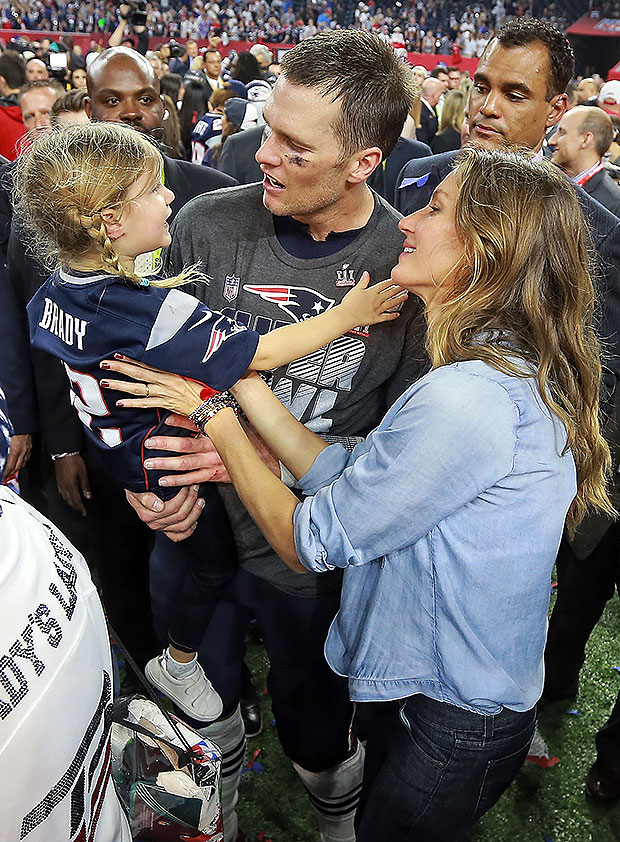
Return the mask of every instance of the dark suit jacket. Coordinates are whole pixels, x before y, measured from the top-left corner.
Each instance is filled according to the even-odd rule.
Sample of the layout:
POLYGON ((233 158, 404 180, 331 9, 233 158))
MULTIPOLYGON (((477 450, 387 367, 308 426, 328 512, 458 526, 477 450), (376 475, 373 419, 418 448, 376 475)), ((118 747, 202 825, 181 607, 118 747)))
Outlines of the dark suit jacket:
MULTIPOLYGON (((580 188, 575 187, 582 211, 591 228, 595 248, 600 258, 601 268, 598 279, 599 329, 606 346, 602 402, 607 413, 611 411, 611 400, 617 383, 620 379, 620 220, 580 188)), ((414 212, 427 205, 434 189, 451 170, 458 153, 447 152, 442 154, 409 162, 401 171, 396 192, 396 208, 405 215, 414 212), (415 179, 407 186, 402 186, 404 179, 415 179)))
POLYGON ((434 110, 429 107, 424 101, 421 102, 420 127, 416 129, 416 136, 417 140, 430 146, 432 140, 437 132, 438 126, 438 119, 434 110))
MULTIPOLYGON (((40 425, 48 453, 72 452, 81 449, 83 442, 82 426, 70 403, 67 376, 59 360, 37 349, 30 348, 30 358, 33 372, 40 425)), ((22 334, 28 338, 26 305, 50 273, 27 251, 21 222, 14 218, 9 239, 7 260, 9 276, 17 304, 22 334)), ((171 221, 185 203, 196 196, 217 189, 235 185, 235 180, 215 170, 164 156, 164 173, 166 186, 174 192, 175 198, 171 205, 171 221)))
POLYGON ((371 175, 367 182, 370 187, 394 206, 394 194, 398 176, 403 166, 409 161, 413 159, 427 157, 432 153, 429 146, 416 140, 400 137, 392 151, 385 160, 371 175))
POLYGON ((233 177, 241 184, 246 184, 263 181, 263 174, 255 158, 256 153, 261 145, 264 126, 257 126, 239 132, 228 137, 223 147, 219 163, 219 170, 233 177))
POLYGON ((620 217, 620 188, 605 170, 601 170, 585 183, 583 190, 595 199, 616 216, 620 217))

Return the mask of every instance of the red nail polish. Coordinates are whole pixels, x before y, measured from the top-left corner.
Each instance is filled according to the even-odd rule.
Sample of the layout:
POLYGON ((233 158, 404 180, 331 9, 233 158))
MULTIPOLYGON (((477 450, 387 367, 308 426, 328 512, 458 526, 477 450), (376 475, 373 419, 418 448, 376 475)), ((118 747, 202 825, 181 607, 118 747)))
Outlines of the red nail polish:
POLYGON ((115 359, 121 360, 125 359, 124 355, 123 355, 119 353, 115 353, 114 356, 115 359))
POLYGON ((101 387, 105 388, 109 388, 109 384, 110 385, 108 380, 101 380, 100 383, 101 387))
POLYGON ((105 361, 104 361, 100 363, 100 368, 103 369, 109 369, 110 367, 109 363, 105 361))

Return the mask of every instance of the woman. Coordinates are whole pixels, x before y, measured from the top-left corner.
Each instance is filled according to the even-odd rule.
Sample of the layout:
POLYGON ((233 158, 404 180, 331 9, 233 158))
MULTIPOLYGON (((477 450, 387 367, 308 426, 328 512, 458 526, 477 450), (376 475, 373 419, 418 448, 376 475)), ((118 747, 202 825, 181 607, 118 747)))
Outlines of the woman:
POLYGON ((446 93, 438 132, 431 141, 431 147, 434 154, 461 149, 461 130, 465 115, 466 95, 462 90, 451 90, 446 93))
MULTIPOLYGON (((514 779, 527 753, 535 722, 535 704, 541 693, 550 576, 565 521, 573 530, 588 507, 611 511, 604 481, 610 454, 598 430, 599 355, 592 324, 594 293, 589 273, 585 226, 571 184, 547 162, 471 148, 463 151, 457 169, 436 189, 430 205, 398 223, 407 239, 391 278, 424 300, 428 325, 427 346, 433 369, 399 398, 376 430, 350 453, 339 444, 329 446, 296 421, 257 377, 240 380, 233 392, 251 422, 282 463, 293 473, 306 497, 301 502, 261 463, 230 409, 215 412, 202 404, 197 418, 219 452, 241 498, 281 559, 295 571, 345 568, 341 605, 326 642, 326 658, 335 671, 348 676, 352 700, 372 704, 362 795, 358 812, 358 842, 369 842, 377 833, 393 842, 454 842, 462 840, 514 779)), ((124 401, 126 406, 161 406, 188 414, 199 402, 199 387, 165 374, 112 363, 109 367, 150 383, 150 397, 124 401)), ((144 384, 115 384, 115 388, 144 396, 144 384)))

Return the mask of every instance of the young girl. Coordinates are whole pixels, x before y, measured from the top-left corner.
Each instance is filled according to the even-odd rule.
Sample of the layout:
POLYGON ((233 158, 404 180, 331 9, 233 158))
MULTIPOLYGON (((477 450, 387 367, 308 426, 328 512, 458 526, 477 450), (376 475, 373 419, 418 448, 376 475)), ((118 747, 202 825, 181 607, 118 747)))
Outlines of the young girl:
MULTIPOLYGON (((217 394, 233 385, 247 370, 267 370, 311 353, 354 327, 395 319, 398 314, 386 312, 407 297, 387 281, 369 288, 367 274, 340 305, 308 321, 283 327, 262 337, 222 315, 211 311, 195 298, 173 287, 197 277, 190 271, 165 281, 141 278, 135 273, 135 257, 170 244, 167 220, 174 194, 162 184, 162 160, 158 151, 138 132, 117 124, 77 125, 34 138, 30 150, 21 157, 15 179, 17 201, 47 256, 60 264, 28 305, 32 345, 62 359, 68 374, 75 408, 106 467, 122 487, 135 491, 157 490, 160 473, 144 469, 143 441, 161 430, 165 417, 159 410, 126 412, 104 397, 100 361, 117 353, 169 369, 200 382, 203 398, 212 400, 211 411, 231 399, 217 394)), ((186 541, 189 573, 178 597, 178 607, 169 629, 169 648, 146 665, 147 678, 193 718, 207 722, 221 715, 222 704, 194 657, 220 593, 234 573, 234 542, 217 490, 204 488, 205 510, 192 537, 186 541)), ((209 409, 195 421, 200 425, 208 421, 209 409)))

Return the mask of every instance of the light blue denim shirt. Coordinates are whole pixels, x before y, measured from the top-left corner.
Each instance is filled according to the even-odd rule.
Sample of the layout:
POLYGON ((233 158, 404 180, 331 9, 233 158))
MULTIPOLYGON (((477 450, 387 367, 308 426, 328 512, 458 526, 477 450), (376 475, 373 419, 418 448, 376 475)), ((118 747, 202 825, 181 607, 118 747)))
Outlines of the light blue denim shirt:
POLYGON ((294 511, 295 543, 300 560, 307 568, 318 572, 345 567, 341 607, 331 627, 324 652, 332 669, 348 678, 353 701, 386 701, 418 693, 480 713, 495 714, 504 706, 517 711, 530 710, 541 694, 551 574, 568 508, 576 493, 576 472, 571 452, 561 455, 566 442, 564 426, 543 406, 534 380, 505 375, 481 361, 466 361, 434 370, 412 386, 392 406, 377 429, 351 453, 340 445, 332 445, 320 454, 299 485, 308 497, 294 511))

